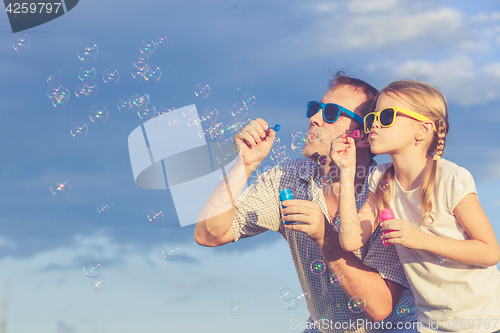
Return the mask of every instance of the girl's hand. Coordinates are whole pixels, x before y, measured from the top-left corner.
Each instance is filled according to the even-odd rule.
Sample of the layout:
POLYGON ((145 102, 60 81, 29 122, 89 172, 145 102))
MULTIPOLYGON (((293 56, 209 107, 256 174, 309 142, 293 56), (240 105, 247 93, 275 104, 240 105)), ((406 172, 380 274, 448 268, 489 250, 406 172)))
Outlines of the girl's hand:
POLYGON ((389 232, 381 236, 382 240, 385 240, 385 243, 391 245, 395 244, 399 244, 404 246, 408 248, 417 249, 422 249, 424 242, 423 238, 427 235, 412 225, 409 221, 401 219, 392 219, 380 222, 382 232, 389 232))
POLYGON ((335 162, 338 167, 342 170, 351 167, 355 168, 356 164, 356 148, 354 140, 352 137, 347 137, 343 134, 331 140, 330 156, 331 160, 335 162))

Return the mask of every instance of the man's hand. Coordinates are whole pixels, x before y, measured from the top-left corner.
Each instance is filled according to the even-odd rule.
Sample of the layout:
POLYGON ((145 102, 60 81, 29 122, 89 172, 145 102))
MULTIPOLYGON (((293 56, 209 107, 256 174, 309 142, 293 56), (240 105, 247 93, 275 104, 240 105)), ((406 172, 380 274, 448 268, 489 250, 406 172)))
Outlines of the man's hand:
POLYGON ((260 118, 252 121, 237 134, 234 137, 234 142, 236 146, 237 153, 241 154, 244 164, 246 169, 250 169, 250 171, 254 171, 268 154, 273 144, 275 136, 274 130, 270 129, 266 121, 260 118))
POLYGON ((383 234, 381 238, 386 241, 387 244, 399 244, 404 246, 408 248, 417 249, 421 249, 425 241, 423 238, 427 235, 412 225, 409 221, 401 219, 392 219, 381 222, 381 232, 388 232, 383 234))
POLYGON ((321 208, 318 203, 306 200, 292 199, 294 200, 287 200, 282 202, 282 205, 286 207, 283 211, 284 216, 283 219, 284 222, 299 222, 303 224, 285 225, 285 229, 299 231, 305 233, 309 238, 317 243, 320 248, 322 248, 325 236, 325 225, 329 223, 325 217, 321 208))

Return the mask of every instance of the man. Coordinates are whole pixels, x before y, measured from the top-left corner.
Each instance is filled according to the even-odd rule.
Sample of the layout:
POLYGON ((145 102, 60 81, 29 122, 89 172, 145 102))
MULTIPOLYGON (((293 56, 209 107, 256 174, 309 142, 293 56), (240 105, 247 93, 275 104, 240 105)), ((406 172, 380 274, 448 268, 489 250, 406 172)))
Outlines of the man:
POLYGON ((337 214, 340 187, 337 166, 329 161, 331 141, 347 131, 361 130, 361 137, 356 139, 357 155, 356 196, 358 207, 365 201, 367 193, 367 176, 374 165, 367 138, 363 131, 362 117, 369 112, 378 91, 363 81, 347 76, 339 71, 330 82, 329 88, 320 102, 310 102, 308 106, 309 125, 307 140, 303 153, 307 159, 298 159, 281 163, 271 170, 263 174, 241 195, 245 182, 270 151, 274 138, 274 132, 263 119, 254 120, 233 138, 239 150, 239 158, 226 178, 209 197, 198 220, 195 230, 195 239, 198 244, 206 246, 218 246, 270 230, 277 231, 288 241, 297 272, 311 315, 306 332, 350 332, 407 331, 413 326, 417 313, 413 298, 394 247, 382 245, 380 227, 373 234, 369 242, 361 249, 353 253, 346 252, 340 246, 336 229, 343 232, 348 223, 341 224, 339 229, 332 222, 337 214), (279 193, 282 189, 291 189, 295 199, 280 202, 279 193), (322 272, 321 262, 325 263, 327 270, 322 272), (284 222, 299 222, 285 226, 284 222), (318 266, 311 266, 314 261, 318 266), (336 279, 331 279, 332 273, 336 279))

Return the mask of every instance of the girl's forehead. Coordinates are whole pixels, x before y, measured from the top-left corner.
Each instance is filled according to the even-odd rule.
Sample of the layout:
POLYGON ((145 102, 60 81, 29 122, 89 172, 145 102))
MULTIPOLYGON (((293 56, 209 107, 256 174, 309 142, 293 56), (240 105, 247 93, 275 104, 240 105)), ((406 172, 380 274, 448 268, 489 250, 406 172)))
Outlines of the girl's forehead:
POLYGON ((379 110, 388 107, 399 107, 411 110, 411 108, 409 104, 405 102, 405 100, 400 96, 393 93, 383 93, 378 97, 377 102, 377 110, 379 110))

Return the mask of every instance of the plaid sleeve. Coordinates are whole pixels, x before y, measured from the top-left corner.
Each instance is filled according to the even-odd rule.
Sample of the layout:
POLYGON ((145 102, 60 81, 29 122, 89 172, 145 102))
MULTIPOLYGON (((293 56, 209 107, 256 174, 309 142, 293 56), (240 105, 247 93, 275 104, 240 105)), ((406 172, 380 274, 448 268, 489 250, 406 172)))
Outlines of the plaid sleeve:
POLYGON ((396 248, 394 245, 389 246, 383 245, 381 238, 382 234, 380 224, 374 232, 369 242, 368 251, 363 260, 364 264, 375 269, 383 279, 389 280, 399 284, 408 289, 411 289, 405 275, 404 270, 397 253, 396 248))
POLYGON ((234 241, 245 238, 257 235, 268 230, 279 231, 280 227, 280 207, 281 203, 277 194, 278 190, 281 171, 278 167, 275 167, 258 177, 253 184, 244 191, 237 202, 235 215, 232 227, 234 241))

